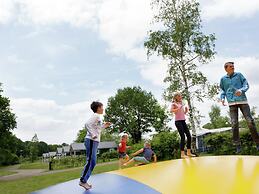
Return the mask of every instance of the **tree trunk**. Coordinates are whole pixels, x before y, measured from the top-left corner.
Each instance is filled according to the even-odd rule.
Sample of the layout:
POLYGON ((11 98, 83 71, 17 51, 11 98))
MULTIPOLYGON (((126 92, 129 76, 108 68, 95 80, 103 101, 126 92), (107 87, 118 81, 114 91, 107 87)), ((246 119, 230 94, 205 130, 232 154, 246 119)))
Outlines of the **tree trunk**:
POLYGON ((190 91, 189 90, 187 78, 185 74, 185 69, 183 65, 182 68, 182 74, 184 82, 186 97, 188 103, 189 109, 189 120, 191 125, 192 135, 192 142, 191 147, 193 152, 196 152, 196 130, 194 118, 194 114, 192 106, 190 91))
POLYGON ((187 91, 188 95, 187 100, 189 107, 189 118, 192 130, 192 145, 191 145, 193 152, 196 152, 196 129, 195 125, 194 116, 192 105, 191 99, 190 98, 189 91, 187 91))

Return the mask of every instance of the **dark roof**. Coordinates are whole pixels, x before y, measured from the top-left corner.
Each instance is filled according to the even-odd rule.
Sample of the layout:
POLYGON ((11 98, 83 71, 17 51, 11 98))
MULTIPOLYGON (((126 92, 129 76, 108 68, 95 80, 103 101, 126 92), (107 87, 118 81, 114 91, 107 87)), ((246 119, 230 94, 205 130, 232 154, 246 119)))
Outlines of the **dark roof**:
POLYGON ((104 149, 117 148, 117 144, 113 141, 108 141, 104 142, 100 142, 98 148, 99 149, 104 149))
MULTIPOLYGON (((117 146, 115 142, 113 141, 107 141, 105 142, 100 142, 98 148, 99 149, 104 149, 117 148, 117 146)), ((86 150, 84 143, 72 143, 71 146, 72 151, 79 151, 86 150)))
POLYGON ((72 143, 71 146, 72 151, 77 151, 86 150, 84 143, 72 143))

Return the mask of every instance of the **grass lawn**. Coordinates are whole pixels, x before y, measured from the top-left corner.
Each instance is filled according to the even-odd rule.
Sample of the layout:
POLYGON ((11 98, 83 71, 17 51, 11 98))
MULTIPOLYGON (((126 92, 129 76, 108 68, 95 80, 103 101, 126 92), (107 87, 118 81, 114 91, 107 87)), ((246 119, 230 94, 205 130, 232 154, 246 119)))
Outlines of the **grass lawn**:
POLYGON ((14 174, 17 172, 11 172, 7 170, 4 170, 0 169, 0 177, 3 176, 14 174))
POLYGON ((29 163, 31 162, 22 163, 19 168, 20 169, 48 169, 48 163, 44 163, 40 161, 35 161, 37 162, 29 163))
MULTIPOLYGON (((34 191, 45 188, 52 185, 67 181, 78 178, 80 177, 81 171, 83 169, 71 169, 71 171, 57 173, 39 176, 27 178, 23 178, 22 180, 8 181, 0 181, 0 194, 26 194, 31 192, 34 191)), ((110 171, 119 169, 118 168, 118 164, 117 163, 113 164, 109 164, 101 166, 96 166, 93 173, 94 174, 110 171)))

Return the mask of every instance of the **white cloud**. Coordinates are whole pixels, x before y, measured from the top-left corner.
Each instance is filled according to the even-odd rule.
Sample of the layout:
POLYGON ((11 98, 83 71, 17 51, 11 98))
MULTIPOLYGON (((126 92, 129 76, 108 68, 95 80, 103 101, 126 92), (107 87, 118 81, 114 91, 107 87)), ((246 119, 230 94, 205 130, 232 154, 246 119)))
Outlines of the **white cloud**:
POLYGON ((48 64, 44 67, 46 67, 46 69, 50 70, 54 70, 55 69, 55 65, 51 64, 48 64))
POLYGON ((12 20, 14 10, 15 8, 14 4, 12 0, 0 0, 0 25, 1 23, 3 24, 7 23, 12 20))
POLYGON ((154 59, 156 60, 152 60, 145 63, 141 64, 140 69, 141 74, 143 78, 151 82, 153 85, 158 86, 165 86, 165 84, 163 81, 166 76, 167 68, 167 64, 166 62, 161 60, 162 59, 154 59))
POLYGON ((10 65, 21 65, 25 63, 26 61, 23 59, 22 59, 16 55, 14 54, 7 56, 7 63, 10 65))
MULTIPOLYGON (((42 48, 48 55, 58 57, 56 56, 61 55, 65 53, 70 53, 76 51, 76 47, 74 47, 70 45, 66 44, 61 44, 57 45, 46 43, 48 44, 44 44, 43 43, 42 48)), ((50 67, 49 65, 48 67, 50 67)))
POLYGON ((27 88, 24 86, 14 86, 13 88, 12 86, 12 90, 19 92, 27 92, 31 90, 27 88))
POLYGON ((205 0, 201 0, 202 10, 202 15, 204 19, 209 20, 217 18, 221 18, 232 17, 237 18, 250 17, 254 15, 255 13, 259 12, 259 1, 257 0, 248 0, 250 1, 244 0, 213 0, 209 1, 205 0))
POLYGON ((36 0, 38 1, 32 0, 17 0, 16 3, 19 4, 20 9, 20 13, 18 17, 18 21, 25 24, 32 23, 39 25, 49 25, 62 23, 66 23, 70 24, 74 26, 88 26, 96 24, 96 11, 98 7, 100 1, 92 0, 77 0, 76 2, 72 0, 36 0))
POLYGON ((50 89, 54 89, 55 87, 55 85, 50 83, 45 83, 41 84, 41 86, 42 88, 50 90, 50 89))
POLYGON ((41 141, 44 141, 48 143, 64 143, 62 142, 71 143, 75 140, 77 132, 82 128, 84 124, 92 113, 89 107, 90 105, 90 101, 86 101, 73 104, 69 105, 58 105, 55 101, 51 100, 44 100, 42 99, 38 100, 27 98, 22 99, 11 99, 11 106, 17 117, 18 128, 14 131, 18 138, 20 138, 25 141, 25 140, 29 140, 36 133, 41 141))
POLYGON ((22 98, 11 98, 11 107, 16 115, 17 117, 17 123, 18 127, 14 132, 17 136, 17 137, 22 139, 23 141, 30 140, 35 133, 37 134, 40 141, 44 141, 48 143, 72 143, 76 138, 77 133, 82 128, 84 124, 89 118, 93 111, 89 108, 92 101, 97 100, 101 101, 106 108, 107 101, 110 96, 113 95, 112 91, 107 92, 103 90, 91 90, 87 95, 90 100, 64 105, 58 104, 53 100, 40 99, 22 98))
POLYGON ((99 30, 101 38, 107 42, 109 46, 109 51, 113 53, 118 54, 126 55, 129 50, 136 47, 140 44, 142 45, 143 39, 147 33, 148 27, 152 17, 152 13, 150 7, 150 1, 129 0, 105 0, 102 5, 99 12, 99 18, 100 22, 99 26, 99 30))

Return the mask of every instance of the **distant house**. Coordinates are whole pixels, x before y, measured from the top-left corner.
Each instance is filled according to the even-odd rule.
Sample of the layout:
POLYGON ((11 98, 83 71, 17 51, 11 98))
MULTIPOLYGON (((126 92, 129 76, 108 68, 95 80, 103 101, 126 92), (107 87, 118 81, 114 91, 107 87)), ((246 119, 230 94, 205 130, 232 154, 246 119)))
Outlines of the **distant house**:
POLYGON ((49 153, 44 153, 43 152, 42 157, 43 162, 47 162, 49 157, 49 153))
POLYGON ((210 129, 206 129, 202 128, 201 130, 197 130, 196 134, 197 140, 196 144, 198 152, 204 152, 208 150, 207 144, 206 146, 204 140, 204 139, 207 135, 211 134, 224 132, 227 131, 231 131, 231 128, 230 127, 226 127, 224 128, 210 129))
POLYGON ((70 146, 63 146, 62 149, 64 157, 65 156, 70 155, 70 146))
MULTIPOLYGON (((86 150, 84 143, 72 143, 70 146, 70 154, 73 155, 80 155, 85 154, 86 150)), ((116 143, 113 141, 107 141, 105 142, 100 142, 98 148, 98 152, 96 153, 108 151, 115 150, 117 147, 116 143)))
POLYGON ((44 153, 42 154, 42 158, 43 162, 48 162, 50 158, 52 158, 56 156, 57 156, 57 152, 47 152, 49 153, 44 153))
POLYGON ((108 151, 116 150, 117 148, 117 144, 113 141, 107 141, 103 142, 100 142, 98 148, 98 153, 102 153, 108 151))
POLYGON ((49 152, 49 157, 55 157, 57 153, 55 152, 49 152))
POLYGON ((84 143, 72 143, 70 146, 70 155, 80 155, 85 153, 86 149, 84 143))
POLYGON ((63 151, 62 147, 58 147, 57 150, 56 156, 57 155, 58 156, 62 156, 63 155, 63 151))

